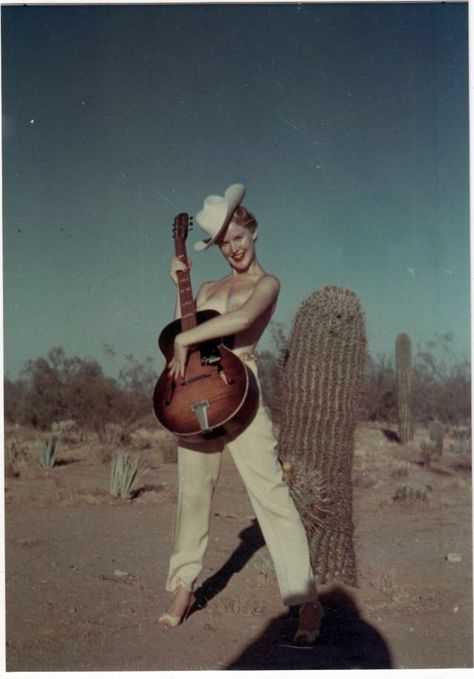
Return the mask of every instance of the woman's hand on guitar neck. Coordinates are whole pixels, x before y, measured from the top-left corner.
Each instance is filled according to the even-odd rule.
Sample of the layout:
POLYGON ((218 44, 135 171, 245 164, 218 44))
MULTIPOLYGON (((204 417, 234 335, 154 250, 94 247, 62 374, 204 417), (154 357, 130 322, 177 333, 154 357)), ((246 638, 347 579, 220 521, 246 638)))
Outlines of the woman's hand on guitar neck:
POLYGON ((169 274, 171 278, 176 285, 178 284, 178 280, 177 273, 179 271, 183 271, 190 270, 192 265, 190 259, 184 260, 177 257, 173 257, 171 261, 170 270, 169 274))

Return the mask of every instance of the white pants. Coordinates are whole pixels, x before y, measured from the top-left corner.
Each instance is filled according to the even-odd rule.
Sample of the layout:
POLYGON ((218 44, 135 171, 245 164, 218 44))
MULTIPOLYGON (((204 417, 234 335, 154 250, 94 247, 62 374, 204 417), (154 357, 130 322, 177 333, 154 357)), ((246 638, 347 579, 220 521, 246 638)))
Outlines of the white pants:
MULTIPOLYGON (((276 441, 273 435, 271 421, 260 399, 258 410, 251 423, 238 437, 227 441, 223 438, 206 441, 196 445, 187 443, 185 448, 179 440, 178 453, 179 493, 175 532, 175 547, 171 557, 166 587, 167 591, 173 591, 180 585, 191 592, 202 567, 203 559, 208 544, 212 496, 218 478, 223 448, 226 444, 242 478, 273 561, 283 603, 289 606, 317 600, 315 581, 311 567, 307 540, 300 516, 289 494, 276 453, 276 441)), ((247 365, 257 376, 257 369, 254 361, 248 361, 247 365)))

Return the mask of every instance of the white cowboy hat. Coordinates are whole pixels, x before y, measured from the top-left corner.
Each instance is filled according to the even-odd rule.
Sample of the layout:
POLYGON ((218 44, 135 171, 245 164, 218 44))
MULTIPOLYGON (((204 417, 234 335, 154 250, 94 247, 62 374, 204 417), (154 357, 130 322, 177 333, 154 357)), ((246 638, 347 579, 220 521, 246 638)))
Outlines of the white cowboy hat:
POLYGON ((194 249, 200 251, 205 249, 212 245, 228 225, 235 210, 241 202, 245 193, 245 187, 241 184, 232 184, 225 192, 224 197, 213 195, 208 196, 204 202, 203 208, 196 216, 196 222, 205 230, 209 237, 205 240, 199 241, 194 244, 194 249))

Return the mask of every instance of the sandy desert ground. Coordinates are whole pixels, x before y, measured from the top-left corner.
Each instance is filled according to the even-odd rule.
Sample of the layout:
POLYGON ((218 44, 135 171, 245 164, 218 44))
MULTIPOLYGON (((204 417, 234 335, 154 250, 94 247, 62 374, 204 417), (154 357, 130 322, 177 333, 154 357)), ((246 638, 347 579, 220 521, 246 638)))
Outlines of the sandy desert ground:
POLYGON ((133 500, 114 499, 109 490, 111 469, 100 461, 99 444, 93 439, 59 444, 57 465, 48 471, 39 466, 34 432, 21 428, 6 427, 6 450, 14 440, 20 453, 15 469, 18 475, 6 477, 5 502, 6 573, 6 666, 9 671, 135 670, 419 668, 472 667, 472 580, 471 471, 470 455, 456 452, 448 439, 442 458, 425 465, 420 452, 421 440, 428 440, 427 431, 417 431, 414 443, 404 447, 387 437, 382 424, 362 424, 356 430, 356 451, 353 470, 355 542, 359 577, 357 589, 332 583, 321 590, 326 613, 320 638, 312 649, 297 649, 287 646, 297 621, 281 603, 268 554, 241 481, 229 456, 225 455, 213 509, 211 541, 198 591, 198 606, 181 627, 167 632, 159 628, 157 619, 169 600, 164 588, 177 495, 176 465, 165 457, 171 446, 166 434, 151 426, 140 430, 133 441, 150 468, 135 489, 133 500))

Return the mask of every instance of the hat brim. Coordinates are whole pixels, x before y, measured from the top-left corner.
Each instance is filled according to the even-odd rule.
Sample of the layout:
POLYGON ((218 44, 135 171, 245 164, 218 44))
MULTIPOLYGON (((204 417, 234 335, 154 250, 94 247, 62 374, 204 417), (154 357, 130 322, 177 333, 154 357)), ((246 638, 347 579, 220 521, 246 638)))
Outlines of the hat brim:
MULTIPOLYGON (((196 242, 193 247, 197 251, 202 251, 208 248, 215 243, 228 226, 235 210, 240 204, 245 194, 245 187, 241 184, 234 184, 227 189, 224 195, 227 203, 227 211, 222 225, 213 237, 196 242)), ((204 211, 200 211, 196 217, 196 221, 199 221, 200 214, 204 211)))

